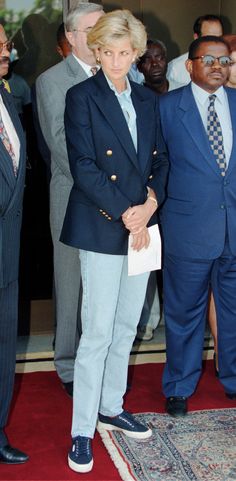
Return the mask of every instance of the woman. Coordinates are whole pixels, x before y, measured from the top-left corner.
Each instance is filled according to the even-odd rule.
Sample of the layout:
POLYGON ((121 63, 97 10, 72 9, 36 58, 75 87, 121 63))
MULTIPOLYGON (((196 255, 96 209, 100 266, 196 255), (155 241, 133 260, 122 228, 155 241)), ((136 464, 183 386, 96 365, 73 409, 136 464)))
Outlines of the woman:
POLYGON ((87 472, 92 469, 93 461, 91 441, 94 435, 98 416, 100 430, 119 430, 131 437, 145 439, 152 434, 151 430, 141 424, 130 414, 123 410, 123 396, 126 390, 127 375, 129 356, 143 304, 149 273, 128 277, 127 268, 128 235, 132 233, 132 248, 138 250, 147 247, 149 243, 148 225, 156 223, 156 209, 164 199, 164 190, 168 167, 164 145, 159 132, 159 120, 156 95, 139 85, 128 81, 127 74, 132 63, 144 52, 146 44, 146 33, 143 25, 127 10, 117 10, 102 16, 88 35, 88 45, 94 51, 101 68, 96 75, 70 89, 67 95, 65 118, 65 126, 69 159, 74 182, 69 201, 61 237, 64 243, 80 249, 81 271, 83 285, 82 316, 83 333, 80 342, 75 363, 74 380, 72 432, 72 447, 68 457, 69 467, 77 472, 87 472))

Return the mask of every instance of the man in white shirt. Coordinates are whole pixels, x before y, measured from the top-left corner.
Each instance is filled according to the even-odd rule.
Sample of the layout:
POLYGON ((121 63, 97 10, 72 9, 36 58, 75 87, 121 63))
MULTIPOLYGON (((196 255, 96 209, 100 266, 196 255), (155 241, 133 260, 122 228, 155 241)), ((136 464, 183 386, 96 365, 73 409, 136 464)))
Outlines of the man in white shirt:
POLYGON ((3 26, 0 24, 0 463, 11 464, 19 464, 24 463, 28 460, 28 456, 9 444, 5 431, 13 391, 15 370, 17 328, 18 314, 18 274, 22 209, 25 175, 25 140, 20 121, 12 97, 7 91, 2 80, 8 71, 10 54, 12 47, 12 42, 8 41, 3 26))
POLYGON ((65 22, 66 36, 72 47, 72 54, 59 63, 40 75, 36 82, 36 87, 38 114, 42 133, 51 152, 50 212, 50 222, 54 253, 55 308, 56 314, 56 332, 54 361, 57 372, 68 394, 72 397, 73 391, 73 384, 74 362, 77 350, 81 326, 79 301, 80 285, 80 268, 79 251, 63 244, 59 240, 69 196, 73 183, 69 165, 65 138, 64 121, 65 100, 66 94, 69 88, 93 75, 90 67, 96 67, 96 61, 94 55, 87 45, 87 33, 103 13, 103 6, 92 3, 82 3, 76 8, 69 11, 65 22))
POLYGON ((192 81, 189 85, 172 91, 168 95, 160 97, 160 111, 163 134, 169 154, 170 167, 167 190, 167 198, 161 212, 164 246, 164 306, 167 346, 167 361, 163 378, 163 388, 167 401, 166 409, 169 414, 175 416, 184 416, 187 412, 187 400, 194 392, 201 374, 206 314, 208 303, 208 291, 211 284, 216 306, 219 356, 219 379, 223 386, 227 397, 232 400, 236 399, 236 338, 235 323, 236 301, 236 163, 236 115, 235 110, 236 90, 224 87, 228 77, 231 61, 227 44, 223 39, 215 36, 206 36, 197 38, 189 47, 189 56, 186 65, 192 81))
MULTIPOLYGON (((186 61, 188 57, 188 52, 187 52, 169 62, 168 67, 167 73, 167 77, 170 83, 170 87, 169 90, 173 90, 189 83, 190 81, 190 76, 185 66, 186 61)), ((193 28, 193 38, 196 39, 202 36, 210 35, 219 36, 223 36, 223 25, 220 17, 212 14, 209 14, 198 17, 194 23, 193 28)))

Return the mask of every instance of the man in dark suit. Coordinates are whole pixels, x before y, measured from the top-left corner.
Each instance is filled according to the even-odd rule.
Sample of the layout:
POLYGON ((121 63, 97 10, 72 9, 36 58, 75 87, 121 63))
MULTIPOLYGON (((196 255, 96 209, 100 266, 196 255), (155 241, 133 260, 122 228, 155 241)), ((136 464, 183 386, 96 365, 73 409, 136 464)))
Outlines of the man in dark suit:
POLYGON ((172 415, 185 415, 187 411, 187 398, 193 394, 201 373, 203 347, 209 283, 211 282, 217 311, 219 347, 219 378, 229 399, 236 399, 236 335, 235 326, 236 304, 236 153, 236 113, 235 109, 236 91, 223 87, 229 74, 230 61, 228 48, 223 39, 219 37, 207 36, 196 40, 190 45, 189 58, 185 64, 193 82, 188 85, 160 97, 160 108, 163 133, 169 152, 170 167, 167 198, 162 210, 162 222, 164 238, 164 309, 166 325, 167 359, 163 380, 164 392, 167 398, 167 412, 172 415))
MULTIPOLYGON (((18 290, 18 270, 22 205, 25 174, 25 147, 24 136, 18 116, 12 98, 4 87, 4 83, 1 80, 0 99, 0 218, 0 463, 15 464, 27 462, 28 456, 9 445, 4 429, 6 425, 13 390, 15 367, 17 324, 18 290)), ((11 47, 11 43, 7 41, 4 29, 0 24, 0 78, 6 75, 8 70, 11 47)))

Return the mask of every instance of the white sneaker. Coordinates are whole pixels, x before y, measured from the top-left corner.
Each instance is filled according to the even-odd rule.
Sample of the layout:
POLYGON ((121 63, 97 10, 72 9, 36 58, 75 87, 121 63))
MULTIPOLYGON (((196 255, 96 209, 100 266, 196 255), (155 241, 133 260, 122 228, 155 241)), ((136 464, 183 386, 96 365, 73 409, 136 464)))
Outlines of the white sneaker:
POLYGON ((148 341, 152 340, 154 335, 154 331, 153 328, 147 325, 148 326, 141 327, 143 328, 138 328, 137 331, 136 339, 142 341, 148 341))

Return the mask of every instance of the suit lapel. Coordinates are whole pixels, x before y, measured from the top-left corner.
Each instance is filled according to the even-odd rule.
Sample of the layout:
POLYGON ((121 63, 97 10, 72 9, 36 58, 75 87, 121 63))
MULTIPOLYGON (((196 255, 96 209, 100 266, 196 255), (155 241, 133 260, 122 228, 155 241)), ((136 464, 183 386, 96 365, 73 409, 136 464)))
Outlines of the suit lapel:
POLYGON ((191 89, 191 83, 189 85, 183 88, 181 97, 179 105, 179 115, 181 120, 189 134, 196 146, 199 150, 206 161, 216 174, 216 175, 221 176, 220 171, 211 148, 202 120, 191 89))
POLYGON ((0 167, 5 178, 8 183, 10 188, 15 191, 10 204, 8 210, 12 204, 17 193, 17 189, 18 185, 21 185, 22 176, 24 176, 25 170, 25 145, 24 136, 19 118, 17 113, 13 104, 13 100, 9 101, 9 96, 4 91, 1 92, 4 104, 7 109, 17 134, 20 142, 19 163, 17 177, 15 177, 13 170, 12 161, 11 157, 6 150, 1 140, 0 141, 0 154, 1 158, 0 167))
POLYGON ((226 171, 226 176, 228 176, 231 172, 236 162, 236 119, 235 98, 235 93, 233 88, 233 92, 229 88, 225 88, 227 94, 230 112, 232 128, 233 141, 231 154, 230 157, 228 167, 226 171), (232 98, 232 92, 234 95, 232 98))
POLYGON ((74 56, 71 54, 62 62, 66 62, 68 74, 70 78, 71 76, 74 80, 73 84, 75 85, 77 83, 87 79, 88 77, 86 73, 81 66, 74 56))

